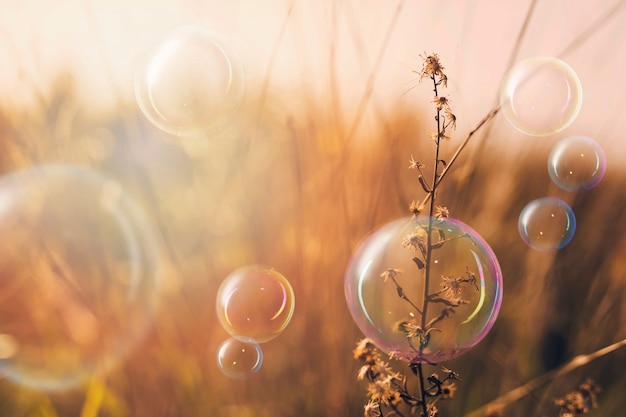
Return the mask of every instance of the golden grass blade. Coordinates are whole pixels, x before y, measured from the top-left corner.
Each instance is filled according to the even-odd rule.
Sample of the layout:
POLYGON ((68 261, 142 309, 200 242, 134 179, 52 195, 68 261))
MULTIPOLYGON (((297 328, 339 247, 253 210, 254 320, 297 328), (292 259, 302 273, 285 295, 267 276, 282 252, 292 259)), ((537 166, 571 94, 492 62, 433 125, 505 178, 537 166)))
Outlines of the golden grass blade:
POLYGON ((525 384, 506 393, 464 416, 467 417, 475 417, 488 416, 506 407, 529 394, 536 389, 546 384, 552 380, 567 374, 597 359, 615 351, 626 345, 626 338, 589 354, 578 355, 561 367, 555 370, 546 373, 529 381, 525 384))

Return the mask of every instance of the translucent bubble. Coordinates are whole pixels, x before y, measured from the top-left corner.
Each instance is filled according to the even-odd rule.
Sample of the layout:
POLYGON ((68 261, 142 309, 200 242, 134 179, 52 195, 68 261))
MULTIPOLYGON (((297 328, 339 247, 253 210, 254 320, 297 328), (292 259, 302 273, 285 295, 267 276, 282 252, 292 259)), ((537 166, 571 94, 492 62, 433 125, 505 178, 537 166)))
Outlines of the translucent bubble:
POLYGON ((500 308, 502 296, 502 273, 496 257, 491 249, 478 233, 462 222, 452 219, 442 220, 434 219, 431 234, 433 248, 429 271, 428 283, 426 283, 425 252, 428 236, 429 220, 404 218, 387 224, 369 236, 354 253, 345 275, 345 295, 350 312, 360 330, 382 350, 408 361, 425 361, 436 363, 457 357, 475 345, 484 338, 494 324, 500 308))
POLYGON ((209 132, 221 128, 230 120, 242 101, 245 88, 243 68, 237 53, 224 41, 211 32, 199 27, 186 26, 176 29, 162 37, 148 50, 138 66, 135 79, 135 93, 139 106, 144 114, 155 126, 168 133, 180 136, 186 136, 209 132))
POLYGON ((558 198, 552 197, 547 197, 534 200, 527 204, 521 211, 518 222, 518 230, 523 241, 532 248, 539 251, 548 251, 562 248, 570 242, 574 235, 576 227, 576 220, 573 212, 567 203, 558 198))
POLYGON ((286 327, 291 319, 295 306, 295 297, 292 287, 285 277, 273 269, 261 266, 253 265, 237 269, 224 279, 217 293, 217 313, 222 325, 230 335, 243 340, 252 339, 259 343, 264 343, 278 336, 286 327))
POLYGON ((559 141, 554 147, 551 152, 548 159, 548 172, 553 182, 566 191, 581 191, 588 190, 596 186, 602 179, 605 173, 606 167, 606 157, 603 150, 599 144, 591 138, 584 136, 572 136, 559 141))
POLYGON ((576 118, 580 110, 582 102, 582 89, 580 81, 577 75, 571 67, 559 59, 550 57, 535 57, 518 62, 505 76, 502 82, 500 90, 500 100, 504 116, 515 128, 530 135, 541 136, 561 131, 570 125, 576 118))
POLYGON ((223 374, 232 379, 246 379, 261 369, 263 361, 263 354, 260 345, 251 340, 246 341, 231 337, 222 343, 218 351, 218 358, 217 356, 218 365, 223 374))
POLYGON ((158 255, 153 232, 139 208, 116 182, 87 169, 61 165, 48 165, 17 172, 0 179, 0 311, 0 374, 12 381, 42 390, 61 390, 75 387, 93 375, 107 370, 117 364, 146 331, 158 301, 158 255))

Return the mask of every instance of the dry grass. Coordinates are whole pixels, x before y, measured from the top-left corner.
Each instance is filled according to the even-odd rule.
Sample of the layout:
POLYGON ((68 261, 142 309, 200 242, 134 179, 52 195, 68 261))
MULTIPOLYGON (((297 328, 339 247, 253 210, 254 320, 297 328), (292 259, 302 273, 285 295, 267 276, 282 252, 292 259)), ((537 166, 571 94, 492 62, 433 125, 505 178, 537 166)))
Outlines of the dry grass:
MULTIPOLYGON (((71 84, 66 80, 53 88, 36 109, 3 108, 0 112, 0 171, 6 172, 52 160, 88 165, 120 181, 144 207, 163 248, 162 266, 165 283, 160 308, 148 337, 110 374, 74 391, 46 394, 0 380, 0 416, 225 416, 360 416, 365 398, 364 388, 355 378, 358 365, 350 354, 360 335, 349 314, 343 295, 343 274, 353 249, 365 235, 387 221, 408 214, 408 204, 422 192, 407 167, 410 155, 432 155, 423 122, 412 109, 398 108, 390 118, 375 121, 374 127, 345 141, 346 126, 325 119, 315 104, 296 114, 268 99, 261 111, 253 103, 243 110, 233 130, 217 137, 186 144, 170 140, 144 122, 131 105, 99 120, 85 120, 74 103, 71 84), (230 381, 219 372, 215 360, 217 347, 227 336, 216 318, 214 302, 218 285, 231 270, 250 263, 268 264, 285 274, 296 292, 296 311, 291 323, 280 337, 264 345, 265 361, 261 371, 246 381, 230 381)), ((517 216, 522 207, 533 198, 559 193, 550 183, 545 167, 548 147, 536 146, 520 154, 496 153, 475 143, 470 146, 445 181, 438 198, 458 217, 483 235, 498 256, 505 276, 505 295, 501 314, 489 336, 475 349, 448 364, 464 377, 455 399, 441 409, 444 416, 460 416, 539 375, 559 366, 575 355, 590 352, 626 337, 625 280, 626 220, 623 188, 624 172, 610 167, 604 180, 595 190, 568 196, 579 222, 575 239, 562 251, 546 254, 531 251, 517 235, 517 216)), ((551 399, 576 387, 587 376, 601 384, 600 408, 593 415, 620 415, 625 405, 621 391, 626 382, 622 367, 626 353, 620 350, 555 380, 508 408, 504 416, 555 416, 558 412, 551 399)), ((484 141, 498 140, 499 122, 484 141)), ((451 154, 454 143, 443 150, 451 154)))

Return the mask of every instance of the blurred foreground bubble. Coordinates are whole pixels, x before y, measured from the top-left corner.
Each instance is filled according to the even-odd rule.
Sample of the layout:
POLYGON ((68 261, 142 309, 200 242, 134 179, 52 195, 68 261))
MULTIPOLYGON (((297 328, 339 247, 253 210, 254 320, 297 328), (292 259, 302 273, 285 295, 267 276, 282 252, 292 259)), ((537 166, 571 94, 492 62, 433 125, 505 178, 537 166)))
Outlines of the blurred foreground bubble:
POLYGON ((44 165, 10 174, 0 179, 0 323, 0 374, 14 382, 42 390, 62 390, 76 387, 93 375, 107 370, 118 363, 146 331, 158 302, 158 255, 153 231, 139 208, 116 181, 110 180, 91 170, 67 165, 44 165))
POLYGON ((596 141, 589 137, 583 136, 572 136, 561 140, 552 149, 548 159, 548 172, 553 182, 561 188, 567 191, 575 192, 588 190, 593 188, 603 179, 606 169, 606 157, 602 148, 596 141))
POLYGON ((178 136, 193 136, 221 129, 232 119, 235 112, 242 102, 245 89, 245 80, 243 68, 238 54, 224 41, 215 34, 201 27, 184 26, 173 30, 163 36, 150 47, 140 61, 136 70, 135 83, 135 94, 139 107, 150 122, 163 131, 178 136))
POLYGON ((217 361, 220 369, 223 374, 232 379, 246 379, 261 369, 263 362, 263 354, 260 345, 252 340, 247 341, 231 337, 221 344, 218 351, 217 361))
POLYGON ((540 136, 548 135, 563 130, 573 122, 579 113, 582 103, 582 87, 578 76, 570 66, 557 58, 549 57, 535 57, 520 61, 510 69, 503 79, 500 89, 500 102, 504 116, 514 127, 523 132, 531 135, 540 136))
POLYGON ((544 197, 532 201, 523 208, 518 219, 518 230, 523 241, 532 248, 539 251, 547 251, 561 249, 567 245, 572 239, 575 233, 576 227, 576 220, 573 211, 568 204, 559 198, 551 197, 544 197))
POLYGON ((216 299, 217 313, 223 327, 232 336, 245 341, 251 339, 258 343, 263 343, 275 338, 286 328, 292 317, 295 306, 295 296, 291 285, 285 277, 274 269, 256 265, 251 265, 237 269, 226 277, 219 288, 216 299))
POLYGON ((502 298, 502 273, 496 256, 481 236, 467 225, 455 219, 432 219, 431 239, 433 246, 428 283, 426 289, 427 305, 424 309, 426 278, 425 255, 428 237, 429 219, 403 218, 384 225, 364 240, 353 255, 345 275, 345 293, 347 304, 354 320, 365 336, 369 338, 382 350, 406 361, 423 361, 437 363, 455 358, 474 346, 485 337, 493 325, 499 312, 502 298))

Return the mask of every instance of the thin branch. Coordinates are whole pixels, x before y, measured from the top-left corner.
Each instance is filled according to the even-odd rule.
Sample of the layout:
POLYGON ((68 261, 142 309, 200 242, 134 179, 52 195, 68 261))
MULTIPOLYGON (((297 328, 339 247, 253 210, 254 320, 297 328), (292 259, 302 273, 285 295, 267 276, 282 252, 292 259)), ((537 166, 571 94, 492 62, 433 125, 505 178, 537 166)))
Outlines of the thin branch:
MULTIPOLYGON (((438 184, 441 182, 460 154, 466 146, 471 138, 475 135, 477 131, 481 129, 486 123, 495 117, 500 110, 501 106, 499 106, 489 112, 476 126, 472 131, 470 131, 463 141, 459 146, 438 178, 437 183, 438 184)), ((430 193, 425 196, 420 205, 423 206, 432 198, 430 193)))
POLYGON ((533 391, 542 386, 557 378, 565 375, 597 359, 626 346, 626 338, 589 354, 578 355, 558 369, 546 373, 531 380, 525 384, 506 393, 464 416, 467 417, 476 417, 487 416, 494 411, 501 410, 522 398, 528 395, 533 391))

